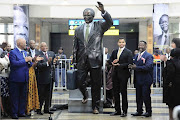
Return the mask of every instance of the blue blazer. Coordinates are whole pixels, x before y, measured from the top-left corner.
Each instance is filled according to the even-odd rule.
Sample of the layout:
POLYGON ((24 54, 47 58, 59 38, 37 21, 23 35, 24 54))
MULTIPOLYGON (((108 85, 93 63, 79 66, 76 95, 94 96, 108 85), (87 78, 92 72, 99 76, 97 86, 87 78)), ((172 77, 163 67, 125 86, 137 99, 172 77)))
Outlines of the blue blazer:
POLYGON ((137 61, 138 55, 136 55, 134 62, 136 65, 137 66, 135 70, 136 78, 136 82, 135 82, 136 84, 145 85, 151 85, 153 81, 153 56, 149 53, 146 51, 145 51, 141 58, 144 58, 145 60, 145 61, 144 63, 142 59, 138 60, 137 61))
MULTIPOLYGON (((27 61, 26 63, 22 53, 16 48, 14 50, 10 51, 9 57, 10 63, 10 76, 9 81, 14 82, 28 82, 29 78, 29 67, 32 66, 32 62, 27 63, 27 61)), ((25 56, 27 56, 27 54, 28 53, 24 52, 25 56)))

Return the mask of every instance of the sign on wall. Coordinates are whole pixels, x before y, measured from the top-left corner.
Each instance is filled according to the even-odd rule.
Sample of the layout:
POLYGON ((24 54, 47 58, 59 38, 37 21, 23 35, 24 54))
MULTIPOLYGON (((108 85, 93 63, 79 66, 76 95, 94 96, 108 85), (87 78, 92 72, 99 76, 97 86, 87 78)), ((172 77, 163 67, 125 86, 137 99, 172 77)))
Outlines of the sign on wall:
POLYGON ((162 51, 165 51, 165 47, 166 48, 170 45, 169 32, 169 23, 168 8, 169 8, 168 4, 156 4, 154 5, 153 22, 153 38, 154 48, 157 48, 162 51))
POLYGON ((29 38, 29 7, 27 6, 22 6, 14 5, 13 9, 14 13, 13 21, 14 31, 14 45, 16 48, 16 40, 20 38, 21 38, 25 39, 27 44, 28 44, 29 38))
MULTIPOLYGON (((69 33, 68 34, 73 36, 75 33, 75 29, 79 26, 85 23, 85 21, 81 19, 77 20, 69 20, 69 33)), ((104 33, 104 35, 119 35, 119 29, 117 28, 119 25, 119 20, 113 20, 113 25, 109 30, 104 33)), ((101 19, 95 19, 97 20, 92 20, 94 21, 98 21, 101 19)), ((101 20, 104 21, 106 20, 101 20)))

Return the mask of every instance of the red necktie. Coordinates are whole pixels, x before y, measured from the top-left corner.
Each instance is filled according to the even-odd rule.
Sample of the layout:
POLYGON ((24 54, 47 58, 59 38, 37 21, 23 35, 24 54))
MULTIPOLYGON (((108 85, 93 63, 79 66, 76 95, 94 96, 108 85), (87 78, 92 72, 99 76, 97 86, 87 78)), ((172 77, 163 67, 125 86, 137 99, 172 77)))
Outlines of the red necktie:
POLYGON ((137 61, 139 61, 141 57, 141 53, 140 55, 139 53, 137 61))
POLYGON ((45 55, 48 60, 48 57, 45 51, 45 55))

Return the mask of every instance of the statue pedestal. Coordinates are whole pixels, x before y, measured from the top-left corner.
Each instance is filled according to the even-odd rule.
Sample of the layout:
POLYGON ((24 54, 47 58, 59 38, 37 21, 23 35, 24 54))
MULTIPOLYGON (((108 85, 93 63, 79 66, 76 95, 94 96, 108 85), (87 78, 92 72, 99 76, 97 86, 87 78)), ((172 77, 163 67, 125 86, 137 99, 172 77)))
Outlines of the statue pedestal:
MULTIPOLYGON (((80 89, 70 90, 69 91, 69 95, 68 108, 68 112, 73 113, 90 113, 94 112, 92 110, 92 102, 91 91, 91 87, 89 87, 87 88, 88 92, 88 100, 86 104, 82 104, 82 99, 83 97, 80 91, 78 90, 80 89)), ((103 88, 101 88, 101 99, 99 111, 101 114, 103 111, 103 88)))

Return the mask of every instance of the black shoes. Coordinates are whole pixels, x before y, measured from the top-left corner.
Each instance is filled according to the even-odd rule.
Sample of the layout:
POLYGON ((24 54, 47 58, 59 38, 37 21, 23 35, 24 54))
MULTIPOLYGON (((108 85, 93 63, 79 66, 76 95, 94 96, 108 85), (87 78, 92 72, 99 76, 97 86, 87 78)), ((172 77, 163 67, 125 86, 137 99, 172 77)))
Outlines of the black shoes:
POLYGON ((121 114, 121 112, 116 112, 118 111, 111 113, 110 116, 122 115, 121 114))
POLYGON ((53 114, 53 112, 44 110, 44 113, 51 114, 53 114))
POLYGON ((27 117, 27 115, 25 114, 19 114, 21 115, 16 116, 18 115, 12 115, 12 119, 20 119, 17 117, 27 117))
POLYGON ((152 113, 147 112, 143 114, 141 113, 136 112, 136 113, 130 115, 137 116, 151 117, 152 115, 152 113))
POLYGON ((40 109, 38 111, 37 109, 37 114, 42 115, 43 115, 43 114, 40 109))
POLYGON ((18 119, 18 116, 16 115, 12 115, 12 119, 18 119))
POLYGON ((56 111, 58 109, 54 108, 50 108, 50 111, 56 111))
POLYGON ((25 114, 20 114, 22 115, 18 115, 18 117, 27 117, 27 115, 25 114))
POLYGON ((130 115, 134 116, 142 116, 142 113, 137 112, 130 115))
POLYGON ((147 112, 143 114, 142 115, 142 116, 149 117, 153 116, 152 115, 152 113, 147 112))
POLYGON ((128 115, 126 114, 128 113, 124 112, 119 116, 122 117, 126 117, 128 115))

